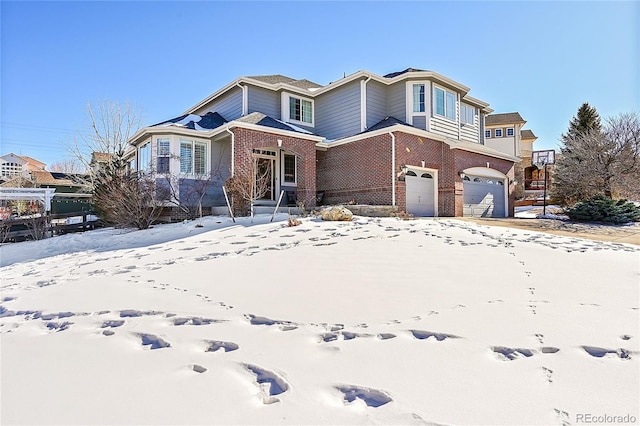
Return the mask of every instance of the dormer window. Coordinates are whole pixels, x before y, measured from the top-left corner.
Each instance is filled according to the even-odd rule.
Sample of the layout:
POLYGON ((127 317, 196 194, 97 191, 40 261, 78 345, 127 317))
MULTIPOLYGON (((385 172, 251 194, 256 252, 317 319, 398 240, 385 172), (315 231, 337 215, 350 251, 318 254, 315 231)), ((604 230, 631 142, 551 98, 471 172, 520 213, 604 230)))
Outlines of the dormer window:
POLYGON ((456 120, 456 101, 457 97, 455 93, 442 89, 438 87, 434 87, 434 101, 435 107, 434 109, 436 114, 447 118, 454 121, 456 120))
POLYGON ((283 120, 286 116, 286 121, 298 123, 302 125, 310 126, 314 126, 313 104, 313 100, 283 93, 282 103, 283 105, 283 120), (286 112, 286 105, 288 105, 288 112, 286 112))

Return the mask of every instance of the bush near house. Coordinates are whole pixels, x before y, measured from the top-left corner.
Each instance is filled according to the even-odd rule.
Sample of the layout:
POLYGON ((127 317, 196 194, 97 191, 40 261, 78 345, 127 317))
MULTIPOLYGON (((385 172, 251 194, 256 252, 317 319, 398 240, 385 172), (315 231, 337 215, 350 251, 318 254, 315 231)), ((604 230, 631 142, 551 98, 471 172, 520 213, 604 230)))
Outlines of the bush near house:
POLYGON ((624 199, 616 200, 602 195, 598 195, 577 203, 573 207, 566 209, 565 213, 569 216, 570 219, 575 221, 596 222, 615 224, 622 224, 636 221, 640 221, 640 207, 624 199))

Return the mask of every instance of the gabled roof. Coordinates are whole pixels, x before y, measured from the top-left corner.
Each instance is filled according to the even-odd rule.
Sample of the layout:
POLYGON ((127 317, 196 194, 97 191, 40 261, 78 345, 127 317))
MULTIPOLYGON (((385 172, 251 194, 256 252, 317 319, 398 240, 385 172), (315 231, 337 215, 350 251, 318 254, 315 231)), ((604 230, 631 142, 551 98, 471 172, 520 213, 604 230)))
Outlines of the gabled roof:
POLYGON ((95 152, 92 152, 91 160, 91 164, 109 162, 111 159, 111 154, 109 153, 103 152, 99 152, 93 151, 95 152))
POLYGON ((11 178, 0 184, 3 187, 30 188, 34 186, 34 184, 32 180, 28 178, 21 176, 18 176, 11 178))
POLYGON ((254 112, 252 113, 237 119, 233 121, 243 123, 258 125, 282 130, 292 131, 299 133, 309 134, 313 134, 312 132, 308 131, 297 126, 292 125, 273 118, 259 112, 254 112))
POLYGON ((394 72, 385 75, 382 77, 389 78, 393 78, 406 73, 417 72, 425 72, 429 70, 425 70, 414 68, 408 68, 402 71, 394 72))
POLYGON ((367 129, 362 133, 370 132, 378 130, 385 128, 390 127, 397 124, 413 127, 415 127, 405 122, 394 117, 387 117, 367 129))
POLYGON ((38 168, 43 169, 45 168, 46 164, 35 159, 31 157, 22 155, 23 156, 19 156, 26 161, 28 165, 31 165, 38 168))
POLYGON ((282 83, 301 88, 305 89, 314 88, 319 88, 323 86, 306 79, 301 79, 299 80, 279 74, 273 75, 248 76, 248 78, 270 84, 277 84, 282 83))
POLYGON ((148 127, 171 126, 175 126, 183 128, 187 128, 193 130, 212 130, 228 122, 226 119, 216 112, 209 112, 204 115, 187 114, 159 123, 150 126, 148 127))
POLYGON ((485 118, 485 125, 496 125, 507 124, 526 123, 526 121, 522 118, 518 112, 512 112, 510 113, 503 113, 487 115, 485 118))
POLYGON ((524 139, 537 139, 537 136, 530 130, 521 130, 521 138, 524 139))
POLYGON ((70 186, 75 184, 71 180, 65 179, 57 179, 48 171, 42 170, 37 171, 31 171, 32 178, 36 185, 61 185, 70 186))

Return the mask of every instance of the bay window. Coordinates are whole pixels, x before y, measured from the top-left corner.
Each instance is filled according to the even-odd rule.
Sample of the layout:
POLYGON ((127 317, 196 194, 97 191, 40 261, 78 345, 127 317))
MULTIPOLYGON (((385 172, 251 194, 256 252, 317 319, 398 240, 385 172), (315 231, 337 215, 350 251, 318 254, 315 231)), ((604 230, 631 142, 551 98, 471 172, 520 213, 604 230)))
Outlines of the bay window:
POLYGON ((456 120, 456 101, 457 97, 455 93, 436 87, 435 86, 434 93, 435 113, 451 120, 456 120))
POLYGON ((201 142, 190 140, 180 139, 180 174, 199 175, 205 175, 207 172, 207 145, 205 142, 201 142))
POLYGON ((413 84, 413 112, 425 112, 425 84, 413 84))
POLYGON ((170 172, 170 140, 167 138, 163 138, 161 139, 157 139, 157 150, 156 155, 157 159, 156 166, 157 173, 166 174, 170 172))
POLYGON ((298 121, 302 123, 313 124, 313 106, 312 101, 298 98, 291 96, 289 99, 289 116, 290 120, 298 121))
POLYGON ((461 122, 473 125, 475 122, 474 117, 475 119, 475 108, 471 106, 463 104, 461 104, 460 109, 460 118, 461 122))
POLYGON ((152 165, 151 160, 151 142, 149 141, 140 147, 138 151, 138 166, 139 164, 138 170, 144 172, 149 171, 152 165))

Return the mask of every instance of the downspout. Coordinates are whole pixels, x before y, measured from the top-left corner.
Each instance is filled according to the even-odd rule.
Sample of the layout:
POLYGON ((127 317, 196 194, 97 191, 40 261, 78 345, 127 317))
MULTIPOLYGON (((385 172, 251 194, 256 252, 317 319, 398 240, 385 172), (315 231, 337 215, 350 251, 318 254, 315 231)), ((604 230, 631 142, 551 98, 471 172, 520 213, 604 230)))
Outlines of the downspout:
POLYGON ((248 114, 248 90, 247 86, 244 86, 239 83, 241 82, 237 82, 236 85, 237 86, 242 89, 242 116, 244 116, 248 114))
POLYGON ((395 207, 396 205, 396 173, 395 158, 396 144, 395 135, 391 131, 387 133, 391 136, 392 146, 392 206, 395 207))
POLYGON ((231 164, 230 177, 234 177, 235 171, 235 135, 231 130, 230 132, 229 127, 228 125, 225 129, 231 136, 231 164))
POLYGON ((366 84, 372 79, 372 75, 368 75, 370 76, 365 80, 361 80, 361 130, 363 133, 366 129, 367 108, 366 107, 367 103, 366 88, 366 84))

